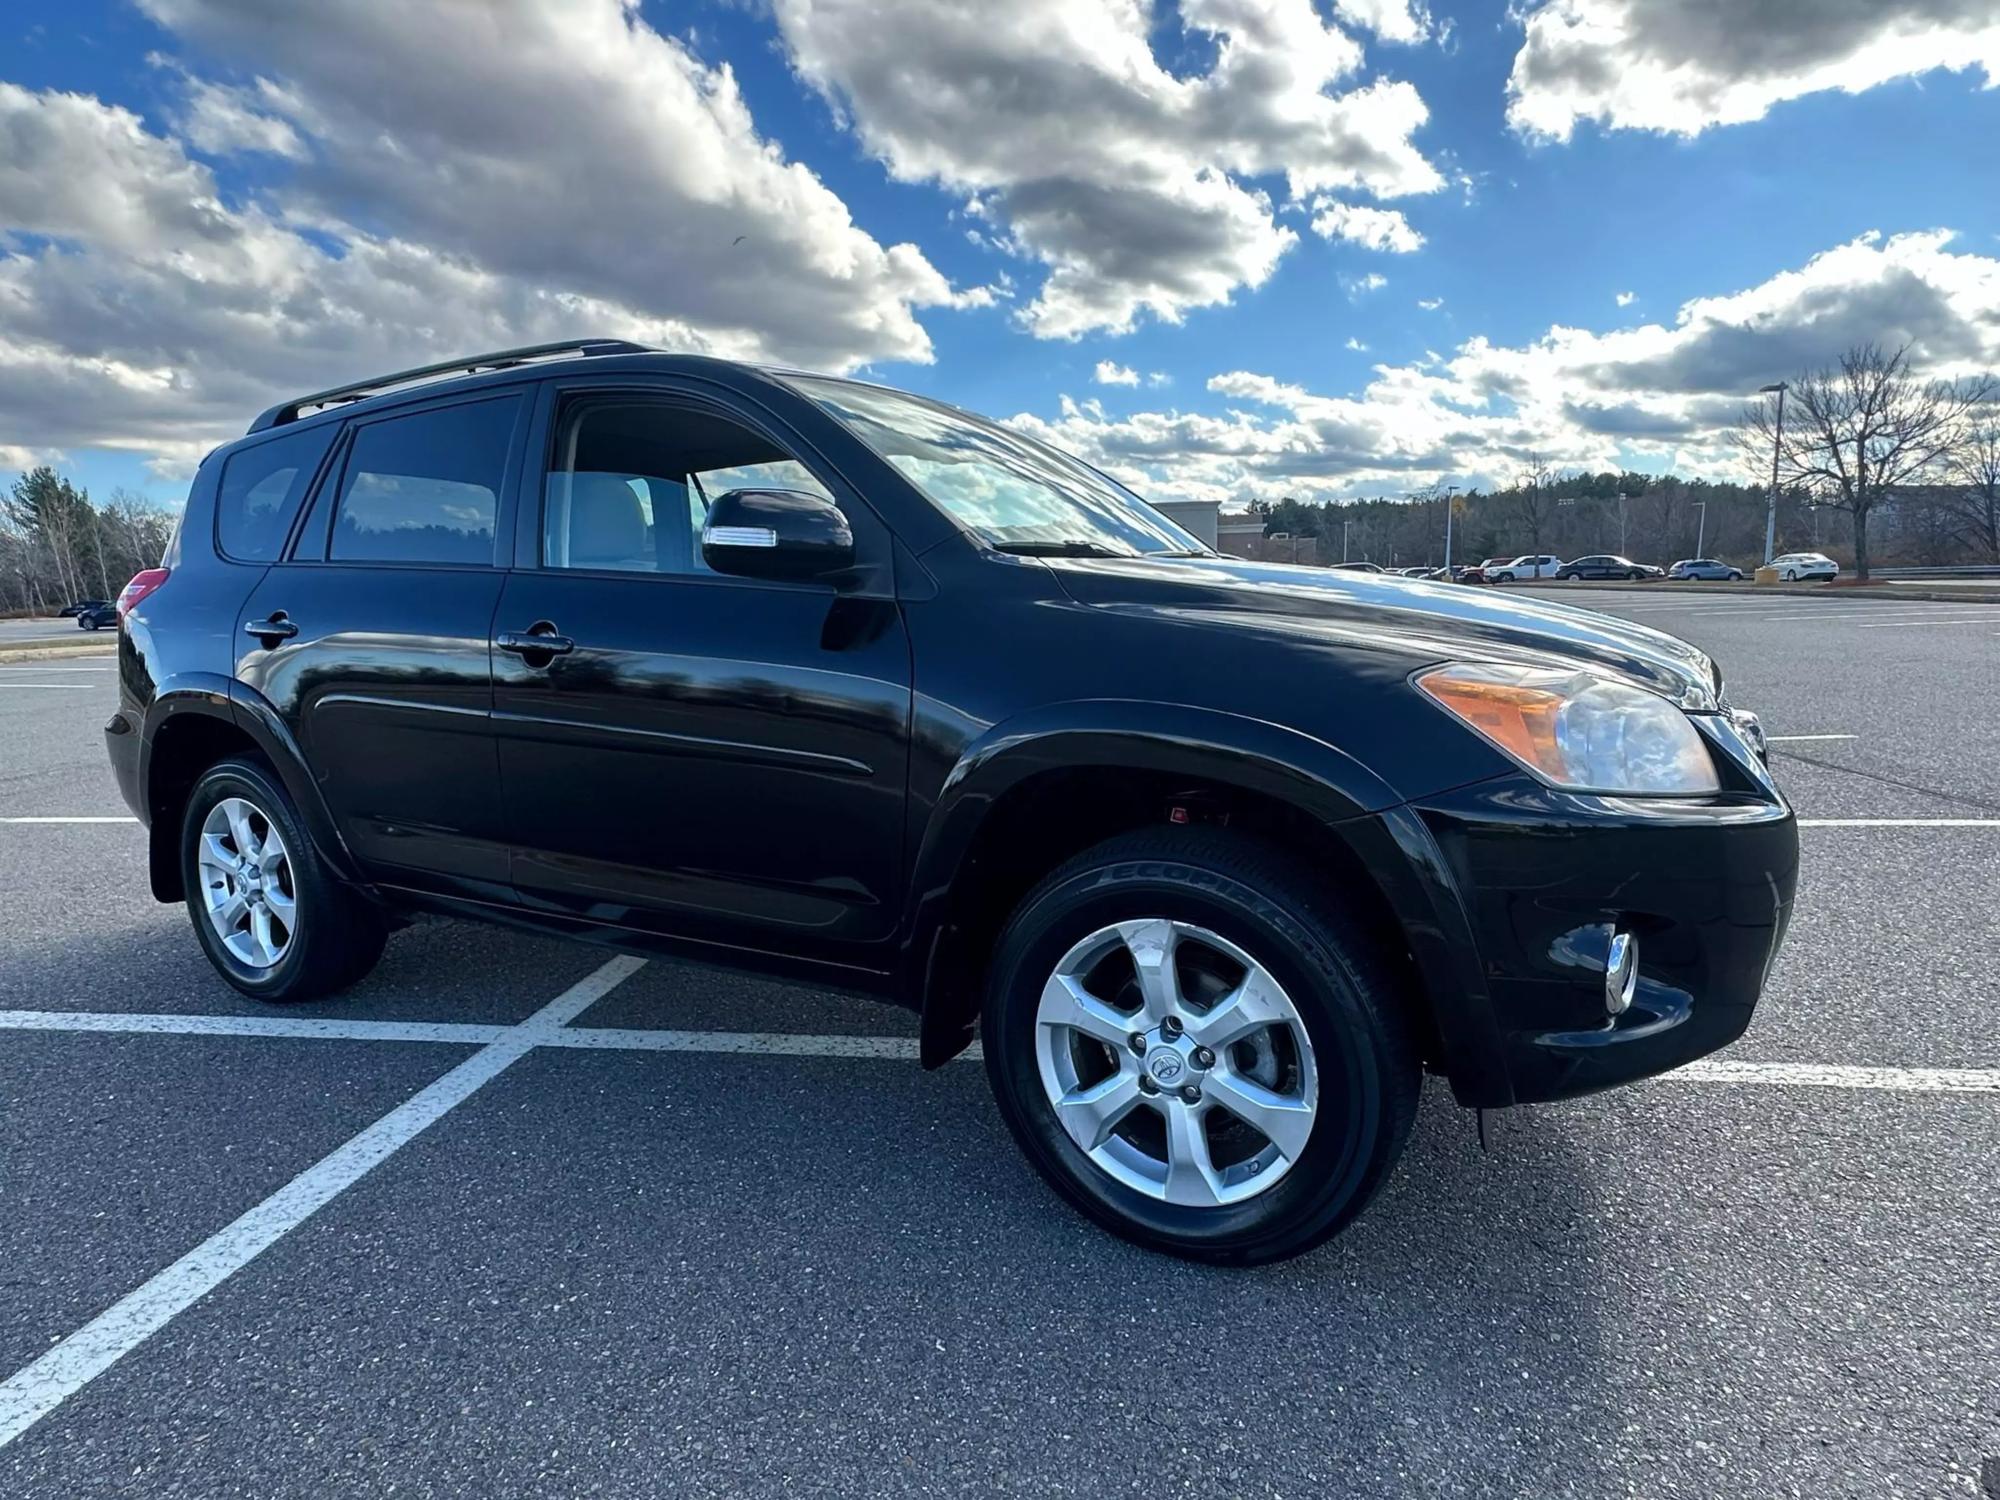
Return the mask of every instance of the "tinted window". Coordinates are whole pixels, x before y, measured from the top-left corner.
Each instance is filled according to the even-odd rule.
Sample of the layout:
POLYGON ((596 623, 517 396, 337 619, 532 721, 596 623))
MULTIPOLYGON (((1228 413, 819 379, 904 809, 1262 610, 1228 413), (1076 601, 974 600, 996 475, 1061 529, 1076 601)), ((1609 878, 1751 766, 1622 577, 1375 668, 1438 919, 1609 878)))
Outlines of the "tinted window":
POLYGON ((367 424, 357 430, 346 464, 327 555, 335 560, 492 565, 496 507, 518 408, 518 398, 509 398, 437 408, 367 424))
POLYGON ((683 573, 709 571, 701 558, 700 533, 710 502, 733 488, 799 489, 832 498, 806 467, 753 430, 716 415, 664 403, 579 399, 563 409, 556 427, 556 455, 546 479, 543 518, 543 562, 550 567, 616 571, 683 573))
POLYGON ((233 454, 225 463, 218 490, 216 532, 223 554, 244 561, 271 561, 278 556, 307 489, 333 437, 335 429, 330 425, 262 443, 233 454))

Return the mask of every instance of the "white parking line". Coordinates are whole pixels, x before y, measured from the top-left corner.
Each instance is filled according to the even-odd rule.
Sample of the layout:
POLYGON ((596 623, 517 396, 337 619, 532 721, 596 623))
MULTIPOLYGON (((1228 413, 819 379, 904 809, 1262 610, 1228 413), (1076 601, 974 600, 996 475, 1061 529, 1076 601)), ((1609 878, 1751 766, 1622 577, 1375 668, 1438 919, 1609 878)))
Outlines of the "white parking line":
POLYGON ((2000 1069, 1954 1069, 1887 1067, 1733 1061, 1712 1058, 1696 1061, 1659 1077, 1658 1082, 1688 1081, 1715 1084, 1799 1086, 1851 1089, 1871 1089, 1902 1092, 2000 1093, 2000 1069))
POLYGON ((1856 628, 1866 629, 1899 628, 1921 626, 1943 627, 1955 625, 1984 626, 1990 628, 1994 621, 1985 619, 1945 618, 1929 618, 1931 619, 1906 620, 1862 625, 1856 628))
MULTIPOLYGON (((519 1025, 271 1018, 192 1014, 35 1011, 0 1011, 0 1028, 42 1031, 449 1044, 511 1049, 515 1055, 539 1048, 902 1061, 919 1060, 917 1038, 864 1035, 578 1027, 565 1024, 644 961, 620 958, 607 965, 519 1025), (606 972, 622 964, 630 966, 616 975, 606 972)), ((1695 1061, 1644 1083, 1674 1082, 1868 1089, 1895 1092, 2000 1093, 2000 1068, 1958 1069, 1739 1061, 1712 1058, 1695 1061)), ((975 1042, 955 1060, 978 1063, 983 1053, 975 1042)), ((363 1134, 370 1135, 396 1116, 398 1110, 363 1134)), ((453 1076, 448 1074, 425 1092, 437 1090, 453 1076)))
POLYGON ((131 1034, 253 1037, 276 1039, 349 1040, 444 1043, 477 1046, 496 1042, 516 1028, 509 1025, 160 1013, 124 1013, 14 1010, 0 1012, 0 1029, 131 1034))
POLYGON ((31 825, 118 824, 136 824, 139 820, 132 815, 116 816, 0 816, 0 824, 31 825))
POLYGON ((643 965, 643 960, 618 956, 397 1107, 0 1384, 0 1449, 7 1446, 98 1376, 526 1054, 643 965))
POLYGON ((46 690, 65 690, 96 691, 100 690, 101 685, 96 683, 11 682, 0 682, 0 691, 41 689, 46 690))
POLYGON ((2000 827, 2000 818, 1801 818, 1797 820, 1800 828, 1917 828, 1940 827, 1948 828, 1987 827, 2000 827))

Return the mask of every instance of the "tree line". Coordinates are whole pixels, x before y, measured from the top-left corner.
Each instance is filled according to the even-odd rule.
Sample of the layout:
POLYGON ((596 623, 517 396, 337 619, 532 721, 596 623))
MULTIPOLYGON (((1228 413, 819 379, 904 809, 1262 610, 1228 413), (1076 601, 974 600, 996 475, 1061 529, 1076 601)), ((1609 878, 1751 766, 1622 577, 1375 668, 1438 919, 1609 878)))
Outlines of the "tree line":
POLYGON ((1513 484, 1482 493, 1435 484, 1400 496, 1312 503, 1289 497, 1251 501, 1267 532, 1318 537, 1320 561, 1365 560, 1387 565, 1440 565, 1444 560, 1445 508, 1451 506, 1455 564, 1501 555, 1617 553, 1662 565, 1680 558, 1710 555, 1747 568, 1763 559, 1770 496, 1777 491, 1775 552, 1822 550, 1864 579, 1875 561, 1917 565, 2000 564, 2000 388, 1990 376, 1951 381, 1923 379, 1912 370, 1907 349, 1851 348, 1833 365, 1801 372, 1745 410, 1737 435, 1746 466, 1760 478, 1744 482, 1559 467, 1543 454, 1529 454, 1513 484), (1780 429, 1779 395, 1787 401, 1780 429))
POLYGON ((114 490, 106 503, 93 502, 88 493, 45 465, 22 473, 0 499, 0 614, 51 614, 81 598, 113 600, 133 574, 158 564, 173 530, 173 516, 128 491, 114 490))

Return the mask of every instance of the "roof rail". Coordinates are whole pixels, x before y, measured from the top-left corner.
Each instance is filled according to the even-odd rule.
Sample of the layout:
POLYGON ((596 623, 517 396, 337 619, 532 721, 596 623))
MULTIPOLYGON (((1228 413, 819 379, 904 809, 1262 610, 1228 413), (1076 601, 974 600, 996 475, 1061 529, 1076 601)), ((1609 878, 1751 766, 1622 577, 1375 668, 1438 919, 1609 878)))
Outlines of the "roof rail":
POLYGON ((265 410, 248 429, 253 433, 298 420, 306 410, 363 400, 393 388, 436 377, 500 369, 559 354, 576 354, 586 356, 660 352, 653 347, 619 339, 594 338, 558 341, 481 354, 395 372, 285 401, 265 410))

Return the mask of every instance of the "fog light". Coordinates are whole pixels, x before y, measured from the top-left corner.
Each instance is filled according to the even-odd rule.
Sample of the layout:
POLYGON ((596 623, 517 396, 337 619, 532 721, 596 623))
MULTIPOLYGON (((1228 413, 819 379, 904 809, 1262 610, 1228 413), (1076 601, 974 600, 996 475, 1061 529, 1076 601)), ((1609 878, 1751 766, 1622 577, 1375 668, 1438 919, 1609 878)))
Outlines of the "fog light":
POLYGON ((1611 940, 1607 954, 1604 987, 1606 1011, 1614 1017, 1622 1013, 1630 1006, 1636 988, 1638 951, 1636 938, 1625 932, 1615 932, 1611 940))

